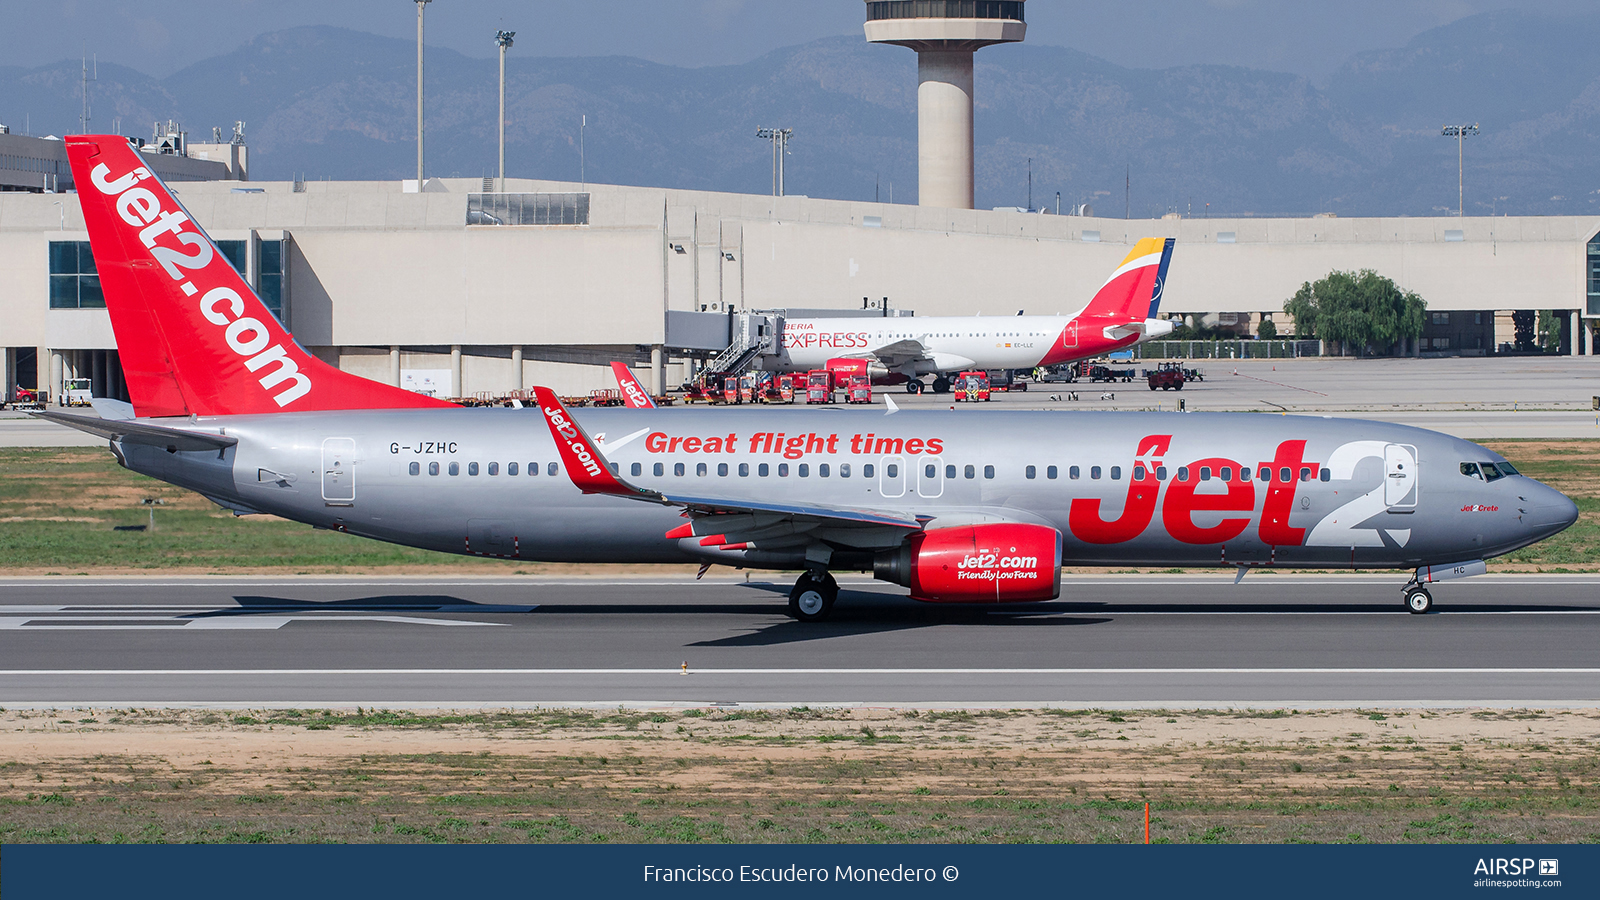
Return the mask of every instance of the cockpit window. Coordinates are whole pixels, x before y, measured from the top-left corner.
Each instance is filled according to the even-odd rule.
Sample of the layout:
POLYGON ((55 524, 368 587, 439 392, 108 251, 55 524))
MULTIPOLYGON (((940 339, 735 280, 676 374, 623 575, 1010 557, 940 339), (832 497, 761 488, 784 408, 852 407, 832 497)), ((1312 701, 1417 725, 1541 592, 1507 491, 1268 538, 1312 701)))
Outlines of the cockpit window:
POLYGON ((1503 477, 1501 473, 1494 464, 1485 462, 1480 464, 1485 480, 1491 482, 1495 481, 1503 477))
POLYGON ((1462 475, 1474 478, 1482 479, 1479 469, 1478 464, 1471 462, 1460 463, 1460 471, 1462 475))
POLYGON ((1502 474, 1508 476, 1521 474, 1509 463, 1503 461, 1497 464, 1497 465, 1502 474))

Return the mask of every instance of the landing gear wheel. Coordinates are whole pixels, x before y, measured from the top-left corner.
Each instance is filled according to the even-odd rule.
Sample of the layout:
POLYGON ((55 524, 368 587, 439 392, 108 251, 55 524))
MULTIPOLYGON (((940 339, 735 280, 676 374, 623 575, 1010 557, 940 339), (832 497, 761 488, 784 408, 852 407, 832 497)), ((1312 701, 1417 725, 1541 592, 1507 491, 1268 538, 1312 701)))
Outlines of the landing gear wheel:
POLYGON ((907 394, 920 395, 923 391, 924 385, 918 380, 913 379, 907 382, 906 388, 907 394))
POLYGON ((943 376, 935 377, 932 385, 933 391, 937 394, 948 393, 951 389, 951 382, 943 376))
POLYGON ((788 605, 788 615, 801 622, 813 622, 825 620, 830 614, 838 592, 838 586, 831 574, 825 572, 820 575, 808 572, 799 578, 791 592, 788 605))
POLYGON ((1404 595, 1404 603, 1407 611, 1413 614, 1425 614, 1431 611, 1433 600, 1430 593, 1423 587, 1417 586, 1406 589, 1404 595))

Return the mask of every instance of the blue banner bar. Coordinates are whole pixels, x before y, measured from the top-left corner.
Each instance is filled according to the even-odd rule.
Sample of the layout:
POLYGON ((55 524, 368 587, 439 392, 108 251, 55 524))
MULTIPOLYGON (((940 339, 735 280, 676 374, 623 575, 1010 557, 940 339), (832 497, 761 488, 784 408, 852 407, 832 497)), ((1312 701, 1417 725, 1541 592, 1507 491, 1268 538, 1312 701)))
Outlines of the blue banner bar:
POLYGON ((0 848, 0 891, 6 900, 281 898, 320 900, 486 897, 807 897, 874 896, 991 897, 1017 891, 1040 897, 1186 898, 1423 898, 1519 896, 1556 890, 1555 897, 1600 897, 1600 847, 1563 845, 1246 845, 1242 846, 906 845, 609 845, 603 846, 527 845, 160 845, 156 846, 6 845, 0 848))

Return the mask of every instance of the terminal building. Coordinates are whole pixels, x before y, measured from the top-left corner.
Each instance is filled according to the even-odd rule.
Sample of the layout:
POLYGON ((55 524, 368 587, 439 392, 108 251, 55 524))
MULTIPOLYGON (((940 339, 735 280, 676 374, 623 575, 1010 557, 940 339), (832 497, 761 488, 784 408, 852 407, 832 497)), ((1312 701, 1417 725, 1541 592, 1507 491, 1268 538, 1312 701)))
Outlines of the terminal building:
MULTIPOLYGON (((1424 298, 1430 311, 1417 354, 1490 355, 1512 345, 1514 310, 1553 312, 1562 353, 1591 353, 1591 325, 1600 315, 1600 217, 1120 219, 972 209, 972 52, 988 44, 1024 39, 1022 0, 871 0, 865 29, 868 40, 910 47, 919 53, 919 159, 922 206, 516 179, 349 182, 250 182, 243 130, 191 145, 178 127, 159 127, 145 151, 191 213, 301 343, 330 363, 367 377, 448 397, 504 394, 540 383, 570 395, 613 385, 608 362, 627 361, 658 394, 740 339, 752 309, 793 316, 840 310, 850 314, 993 315, 1068 313, 1087 301, 1140 237, 1177 238, 1160 313, 1251 335, 1270 317, 1281 334, 1293 331, 1282 307, 1301 285, 1338 270, 1372 269, 1424 298)), ((62 142, 0 133, 0 339, 6 390, 41 388, 56 398, 69 383, 104 397, 124 395, 112 331, 69 176, 62 142)))

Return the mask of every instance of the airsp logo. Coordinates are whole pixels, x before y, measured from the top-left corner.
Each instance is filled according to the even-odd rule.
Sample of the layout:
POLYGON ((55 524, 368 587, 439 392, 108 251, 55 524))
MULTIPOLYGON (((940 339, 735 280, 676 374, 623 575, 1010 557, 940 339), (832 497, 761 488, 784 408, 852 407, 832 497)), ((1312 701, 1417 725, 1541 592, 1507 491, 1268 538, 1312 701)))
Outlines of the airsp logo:
POLYGON ((1538 871, 1540 876, 1555 876, 1559 875, 1559 863, 1557 859, 1542 859, 1538 861, 1538 871))

